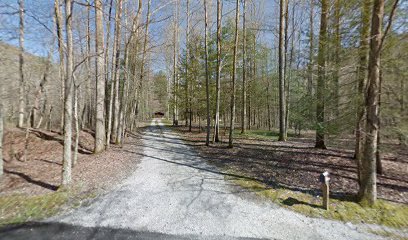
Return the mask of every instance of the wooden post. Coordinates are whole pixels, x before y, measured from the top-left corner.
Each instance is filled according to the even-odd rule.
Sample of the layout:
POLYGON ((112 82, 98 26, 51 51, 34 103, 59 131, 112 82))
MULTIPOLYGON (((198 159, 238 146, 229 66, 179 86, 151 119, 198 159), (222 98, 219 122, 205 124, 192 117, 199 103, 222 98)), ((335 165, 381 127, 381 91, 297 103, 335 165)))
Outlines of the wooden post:
POLYGON ((327 210, 329 210, 329 179, 330 181, 329 173, 326 171, 320 175, 319 181, 321 182, 321 187, 323 199, 323 208, 327 210))

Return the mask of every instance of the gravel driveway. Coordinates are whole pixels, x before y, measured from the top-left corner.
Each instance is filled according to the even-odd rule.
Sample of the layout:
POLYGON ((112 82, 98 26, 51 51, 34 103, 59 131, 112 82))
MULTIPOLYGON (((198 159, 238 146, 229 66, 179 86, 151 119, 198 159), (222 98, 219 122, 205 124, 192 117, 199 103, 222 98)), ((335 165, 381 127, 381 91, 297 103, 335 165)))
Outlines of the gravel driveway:
POLYGON ((380 239, 380 237, 363 231, 364 227, 327 220, 309 218, 285 209, 255 197, 253 193, 248 192, 223 179, 225 175, 214 167, 206 164, 204 160, 198 156, 194 150, 163 126, 159 120, 153 120, 152 125, 146 132, 143 138, 145 148, 143 153, 143 157, 136 171, 132 175, 113 191, 97 199, 89 206, 78 209, 66 215, 53 218, 44 223, 34 226, 29 226, 16 233, 16 237, 24 236, 24 232, 42 234, 37 236, 58 235, 60 239, 181 239, 337 239, 380 239))

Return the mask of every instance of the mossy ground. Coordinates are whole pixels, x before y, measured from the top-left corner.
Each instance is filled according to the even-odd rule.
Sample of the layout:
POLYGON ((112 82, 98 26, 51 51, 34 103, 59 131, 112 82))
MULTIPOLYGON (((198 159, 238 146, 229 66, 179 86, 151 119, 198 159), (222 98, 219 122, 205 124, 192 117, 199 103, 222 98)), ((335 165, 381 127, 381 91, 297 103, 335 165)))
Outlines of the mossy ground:
POLYGON ((21 195, 0 196, 0 226, 23 223, 29 221, 37 221, 54 215, 66 208, 76 208, 82 205, 84 201, 94 198, 97 195, 93 192, 82 192, 78 189, 59 189, 58 191, 51 193, 33 196, 21 195))
POLYGON ((321 207, 322 198, 301 192, 293 191, 283 188, 270 188, 260 182, 239 178, 230 178, 228 179, 240 186, 250 190, 270 200, 279 205, 308 216, 313 217, 319 217, 347 222, 358 223, 366 223, 382 225, 395 228, 408 228, 408 206, 403 204, 398 204, 383 200, 378 200, 374 207, 364 207, 353 201, 346 200, 330 199, 330 209, 326 210, 321 207))

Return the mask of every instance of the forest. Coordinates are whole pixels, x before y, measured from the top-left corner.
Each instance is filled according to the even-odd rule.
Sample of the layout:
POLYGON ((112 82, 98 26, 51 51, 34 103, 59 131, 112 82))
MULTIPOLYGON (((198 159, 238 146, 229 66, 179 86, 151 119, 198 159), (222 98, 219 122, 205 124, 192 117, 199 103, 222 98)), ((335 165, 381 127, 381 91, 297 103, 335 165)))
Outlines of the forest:
POLYGON ((19 177, 35 183, 34 177, 52 169, 52 184, 40 183, 50 190, 75 186, 88 165, 95 165, 92 173, 97 180, 99 167, 102 175, 114 169, 126 169, 130 145, 144 145, 138 150, 139 158, 152 144, 143 137, 144 132, 150 132, 149 122, 159 116, 168 131, 172 131, 211 163, 245 173, 267 185, 309 192, 320 191, 318 177, 323 170, 332 172, 333 199, 352 194, 352 201, 364 207, 374 207, 384 200, 402 204, 402 220, 407 221, 408 185, 408 111, 406 105, 408 94, 408 3, 400 0, 170 0, 56 0, 52 1, 6 0, 0 3, 0 167, 0 190, 6 192, 14 187, 12 177, 19 177), (56 161, 51 169, 42 169, 32 161, 55 150, 55 154, 41 161, 56 161), (80 159, 110 159, 100 165, 98 161, 80 159), (47 144, 59 142, 57 149, 47 144), (122 154, 127 156, 114 163, 122 154))

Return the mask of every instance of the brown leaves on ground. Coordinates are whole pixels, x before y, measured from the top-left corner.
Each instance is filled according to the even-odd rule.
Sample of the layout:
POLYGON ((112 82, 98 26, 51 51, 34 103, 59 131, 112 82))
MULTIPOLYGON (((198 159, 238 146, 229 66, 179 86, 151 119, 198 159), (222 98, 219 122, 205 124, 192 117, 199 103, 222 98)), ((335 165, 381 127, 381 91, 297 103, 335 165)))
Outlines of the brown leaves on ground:
MULTIPOLYGON (((61 133, 42 130, 32 129, 28 138, 27 161, 23 162, 23 158, 25 142, 25 131, 20 129, 13 128, 6 130, 4 138, 4 165, 5 173, 0 179, 0 195, 21 194, 37 195, 57 190, 61 182, 63 139, 61 133)), ((72 174, 73 183, 89 190, 101 190, 109 188, 122 179, 127 177, 137 166, 140 156, 138 153, 142 152, 141 140, 137 135, 127 138, 126 143, 123 147, 113 145, 106 151, 100 154, 94 155, 92 151, 94 143, 93 133, 85 130, 80 133, 80 137, 78 162, 72 170, 72 174)))
MULTIPOLYGON (((331 177, 330 187, 333 197, 343 199, 355 196, 358 190, 356 162, 353 158, 352 139, 332 142, 327 150, 318 149, 314 148, 314 142, 312 136, 291 138, 286 142, 279 142, 275 140, 242 137, 236 133, 234 148, 227 148, 227 143, 216 143, 207 148, 204 144, 205 140, 205 132, 198 133, 196 128, 192 133, 188 133, 188 128, 180 127, 176 129, 184 136, 184 140, 196 148, 200 154, 214 164, 229 169, 234 169, 246 176, 253 178, 274 187, 281 187, 311 193, 315 195, 319 194, 320 185, 318 181, 320 173, 329 170, 331 177)), ((387 153, 383 153, 382 162, 384 171, 384 175, 377 175, 378 181, 378 197, 396 202, 408 203, 408 153, 407 149, 396 144, 389 144, 387 153)), ((228 136, 224 136, 224 141, 228 141, 228 136)))

